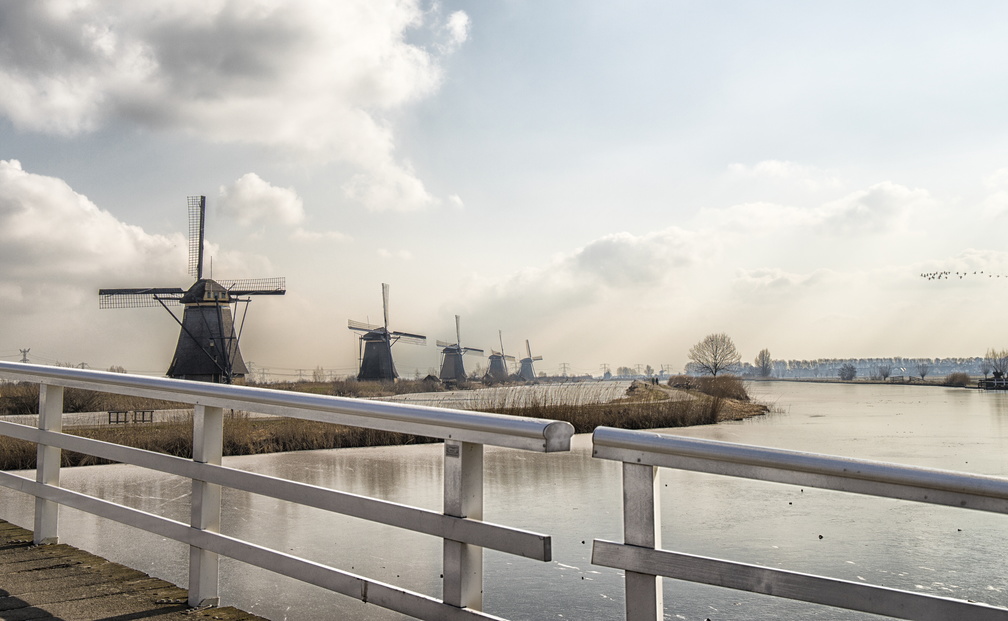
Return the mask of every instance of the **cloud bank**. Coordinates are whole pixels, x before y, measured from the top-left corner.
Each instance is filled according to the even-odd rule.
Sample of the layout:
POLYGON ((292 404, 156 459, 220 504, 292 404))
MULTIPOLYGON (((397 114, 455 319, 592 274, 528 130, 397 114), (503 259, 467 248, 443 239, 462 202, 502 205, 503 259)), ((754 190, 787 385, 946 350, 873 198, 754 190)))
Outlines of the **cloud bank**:
POLYGON ((445 17, 435 8, 426 12, 417 0, 372 0, 334 3, 323 0, 298 0, 282 3, 260 1, 186 0, 171 3, 123 2, 111 0, 72 3, 49 0, 13 0, 0 7, 0 112, 21 130, 71 136, 123 122, 158 131, 178 131, 213 142, 257 144, 300 155, 311 161, 335 161, 351 165, 359 171, 345 187, 349 195, 373 210, 414 210, 438 204, 408 164, 396 158, 394 133, 385 115, 434 93, 442 82, 441 60, 468 38, 469 20, 461 11, 445 17), (424 47, 408 41, 411 33, 425 33, 432 41, 424 47))

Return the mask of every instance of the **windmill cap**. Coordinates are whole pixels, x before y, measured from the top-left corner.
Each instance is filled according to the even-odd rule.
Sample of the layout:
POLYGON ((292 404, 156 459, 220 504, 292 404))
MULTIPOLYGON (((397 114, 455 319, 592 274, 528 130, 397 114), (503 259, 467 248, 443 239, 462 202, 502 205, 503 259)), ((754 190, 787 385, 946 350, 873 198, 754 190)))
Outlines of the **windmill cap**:
POLYGON ((201 279, 194 284, 184 295, 180 301, 183 304, 220 303, 225 303, 230 301, 230 294, 228 290, 214 280, 208 279, 201 279))

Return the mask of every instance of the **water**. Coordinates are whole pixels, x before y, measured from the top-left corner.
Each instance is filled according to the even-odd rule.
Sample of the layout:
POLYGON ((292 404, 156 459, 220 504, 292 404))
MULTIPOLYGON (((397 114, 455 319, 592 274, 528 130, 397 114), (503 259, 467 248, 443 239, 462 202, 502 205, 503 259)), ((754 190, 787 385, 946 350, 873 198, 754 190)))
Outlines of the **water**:
MULTIPOLYGON (((1008 583, 1000 563, 999 547, 1008 517, 700 474, 662 470, 663 545, 669 549, 1008 606, 1008 583)), ((751 386, 757 398, 774 405, 775 414, 747 421, 675 430, 684 435, 982 473, 1008 477, 1008 394, 916 386, 883 386, 767 382, 751 386)), ((489 551, 485 552, 485 610, 513 619, 622 619, 622 573, 590 565, 591 539, 621 540, 619 464, 590 458, 590 436, 576 436, 571 454, 544 455, 486 448, 485 520, 552 534, 554 561, 541 563, 489 551)), ((238 492, 224 492, 224 533, 435 596, 440 596, 440 540, 238 492)), ((225 458, 226 465, 437 510, 441 510, 441 445, 423 445, 225 458)), ((222 601, 273 619, 398 619, 397 615, 259 570, 222 560, 222 601)), ((61 540, 180 584, 185 584, 188 554, 185 546, 64 508, 61 518, 61 540)), ((665 580, 667 619, 868 619, 872 616, 665 580)), ((63 470, 64 485, 186 522, 190 482, 125 466, 98 466, 63 470)), ((32 503, 25 495, 2 490, 0 517, 30 528, 32 503)))

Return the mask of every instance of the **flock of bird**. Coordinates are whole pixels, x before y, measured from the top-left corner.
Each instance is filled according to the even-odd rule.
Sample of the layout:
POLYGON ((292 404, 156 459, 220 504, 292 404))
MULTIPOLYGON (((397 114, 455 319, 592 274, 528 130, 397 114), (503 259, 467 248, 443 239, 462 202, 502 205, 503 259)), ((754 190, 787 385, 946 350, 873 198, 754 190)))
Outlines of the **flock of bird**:
MULTIPOLYGON (((920 276, 928 280, 935 280, 950 279, 955 277, 962 279, 968 276, 982 276, 986 275, 990 278, 1002 278, 1001 274, 984 273, 984 271, 962 272, 957 271, 953 272, 945 270, 947 271, 941 271, 921 273, 920 276)), ((1008 278, 1008 274, 1003 277, 1008 278)))

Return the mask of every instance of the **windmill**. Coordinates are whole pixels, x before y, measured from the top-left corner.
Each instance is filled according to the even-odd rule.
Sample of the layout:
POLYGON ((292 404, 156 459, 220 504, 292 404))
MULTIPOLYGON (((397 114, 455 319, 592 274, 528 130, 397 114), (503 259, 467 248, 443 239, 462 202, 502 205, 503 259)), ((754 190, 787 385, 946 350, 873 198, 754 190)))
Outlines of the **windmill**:
POLYGON ((509 372, 507 366, 508 361, 515 361, 515 356, 510 356, 505 354, 503 344, 501 331, 499 329, 499 336, 501 348, 499 352, 495 350, 491 349, 491 354, 489 357, 489 368, 484 378, 492 382, 500 382, 507 381, 509 377, 509 372))
POLYGON ((542 356, 532 356, 529 341, 526 339, 526 345, 527 357, 520 359, 520 369, 518 374, 521 379, 525 381, 534 381, 536 378, 535 372, 533 366, 533 362, 542 360, 542 356))
POLYGON ((379 326, 348 319, 348 329, 362 333, 359 338, 359 365, 358 380, 395 380, 398 376, 393 360, 391 351, 392 345, 400 341, 411 344, 426 345, 426 336, 389 330, 389 284, 382 283, 384 325, 379 326))
POLYGON ((188 200, 189 222, 189 273, 197 280, 188 290, 169 288, 99 289, 99 308, 112 308, 163 307, 174 318, 181 328, 175 352, 166 374, 174 378, 230 384, 235 378, 243 377, 248 371, 239 348, 239 340, 250 295, 284 295, 286 282, 283 277, 239 280, 216 280, 203 277, 205 208, 206 202, 205 196, 190 196, 188 200), (245 304, 241 322, 236 333, 231 307, 240 303, 245 304), (170 307, 183 305, 183 313, 181 321, 170 307))
POLYGON ((439 339, 436 343, 438 347, 442 347, 442 362, 439 377, 442 381, 451 381, 458 382, 465 381, 466 377, 463 361, 463 356, 468 353, 476 353, 483 355, 484 351, 481 349, 461 346, 460 329, 460 316, 455 314, 456 330, 457 340, 453 345, 439 339))

